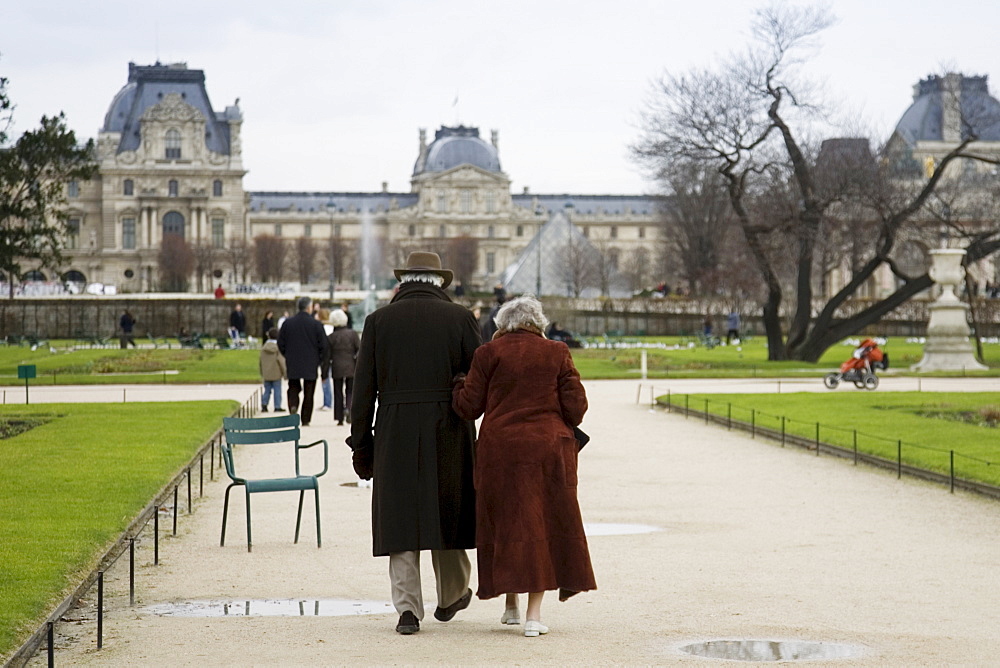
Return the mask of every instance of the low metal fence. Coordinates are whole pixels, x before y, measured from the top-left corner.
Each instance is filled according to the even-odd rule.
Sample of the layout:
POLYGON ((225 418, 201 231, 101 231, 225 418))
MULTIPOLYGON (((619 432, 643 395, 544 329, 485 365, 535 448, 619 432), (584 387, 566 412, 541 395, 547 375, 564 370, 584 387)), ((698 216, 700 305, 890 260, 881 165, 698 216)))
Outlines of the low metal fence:
POLYGON ((795 446, 815 452, 852 460, 855 465, 862 463, 895 472, 898 480, 903 474, 948 486, 952 494, 959 488, 1000 500, 1000 487, 959 475, 961 470, 974 466, 988 467, 1000 466, 1000 462, 963 454, 952 449, 939 448, 868 433, 836 425, 802 421, 727 402, 700 397, 693 406, 691 394, 673 394, 668 387, 660 391, 661 400, 657 400, 657 389, 652 385, 639 384, 636 402, 641 403, 645 389, 649 392, 650 406, 663 405, 667 411, 682 413, 684 417, 704 420, 705 424, 713 424, 749 432, 752 438, 761 437, 780 443, 782 447, 795 446), (946 463, 938 471, 907 462, 906 452, 915 450, 938 453, 946 463), (831 440, 831 435, 840 437, 831 440))
MULTIPOLYGON (((96 586, 96 617, 97 621, 96 647, 103 648, 104 576, 127 552, 129 564, 129 603, 135 605, 135 546, 152 521, 153 566, 160 564, 161 511, 166 507, 171 508, 172 522, 171 536, 177 536, 180 488, 186 484, 186 514, 194 513, 192 472, 196 467, 199 473, 198 498, 204 497, 205 460, 208 455, 209 480, 214 482, 216 470, 224 470, 221 445, 224 433, 221 427, 193 456, 176 476, 161 489, 105 553, 99 558, 97 567, 84 578, 77 587, 56 606, 36 631, 5 661, 4 668, 21 668, 27 665, 44 644, 49 667, 55 665, 55 627, 67 612, 78 605, 96 586)), ((260 405, 259 389, 233 413, 232 417, 254 417, 260 405)))

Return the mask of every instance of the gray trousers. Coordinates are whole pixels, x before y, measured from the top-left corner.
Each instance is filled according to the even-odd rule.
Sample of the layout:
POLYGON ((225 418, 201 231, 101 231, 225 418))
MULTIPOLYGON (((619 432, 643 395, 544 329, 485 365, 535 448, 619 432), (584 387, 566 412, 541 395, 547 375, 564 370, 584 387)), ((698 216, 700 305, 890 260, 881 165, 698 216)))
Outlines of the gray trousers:
MULTIPOLYGON (((398 614, 408 610, 414 613, 421 621, 424 617, 424 606, 422 594, 420 571, 420 551, 407 551, 389 554, 389 571, 393 604, 398 614)), ((471 564, 465 550, 431 550, 432 564, 435 575, 438 607, 446 607, 452 604, 465 594, 468 588, 471 572, 471 564)))

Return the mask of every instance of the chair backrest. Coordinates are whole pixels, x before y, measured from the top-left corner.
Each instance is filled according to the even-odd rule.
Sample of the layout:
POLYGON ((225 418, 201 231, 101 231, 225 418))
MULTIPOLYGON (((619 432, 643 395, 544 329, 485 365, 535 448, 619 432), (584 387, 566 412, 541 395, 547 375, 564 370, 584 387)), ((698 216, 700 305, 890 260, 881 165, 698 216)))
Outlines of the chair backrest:
POLYGON ((300 436, 300 417, 296 414, 262 418, 223 418, 226 441, 231 445, 242 444, 258 444, 288 442, 298 443, 300 436))

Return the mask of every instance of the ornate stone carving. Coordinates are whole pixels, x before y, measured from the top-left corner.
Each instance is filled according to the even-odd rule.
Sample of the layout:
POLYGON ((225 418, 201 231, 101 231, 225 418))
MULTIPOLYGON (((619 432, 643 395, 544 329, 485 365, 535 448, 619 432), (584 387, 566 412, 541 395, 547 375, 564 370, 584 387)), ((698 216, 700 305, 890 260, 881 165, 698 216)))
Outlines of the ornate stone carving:
POLYGON ((150 107, 143 113, 142 120, 147 121, 170 122, 196 122, 205 120, 203 115, 198 109, 184 101, 179 93, 168 93, 160 103, 150 107))
POLYGON ((118 162, 129 165, 134 164, 137 160, 137 156, 136 152, 132 151, 124 151, 117 156, 118 162))

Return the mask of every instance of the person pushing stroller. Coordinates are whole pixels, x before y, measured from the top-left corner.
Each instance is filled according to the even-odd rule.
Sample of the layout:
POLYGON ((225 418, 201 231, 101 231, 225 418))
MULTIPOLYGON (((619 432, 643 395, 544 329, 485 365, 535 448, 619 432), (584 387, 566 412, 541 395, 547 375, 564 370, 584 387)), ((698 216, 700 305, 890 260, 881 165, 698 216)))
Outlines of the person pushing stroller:
POLYGON ((842 381, 855 383, 856 387, 872 390, 876 389, 878 385, 876 370, 888 368, 889 363, 888 356, 873 338, 867 338, 858 345, 849 359, 842 363, 839 372, 828 373, 824 378, 824 385, 829 389, 834 389, 842 381))

